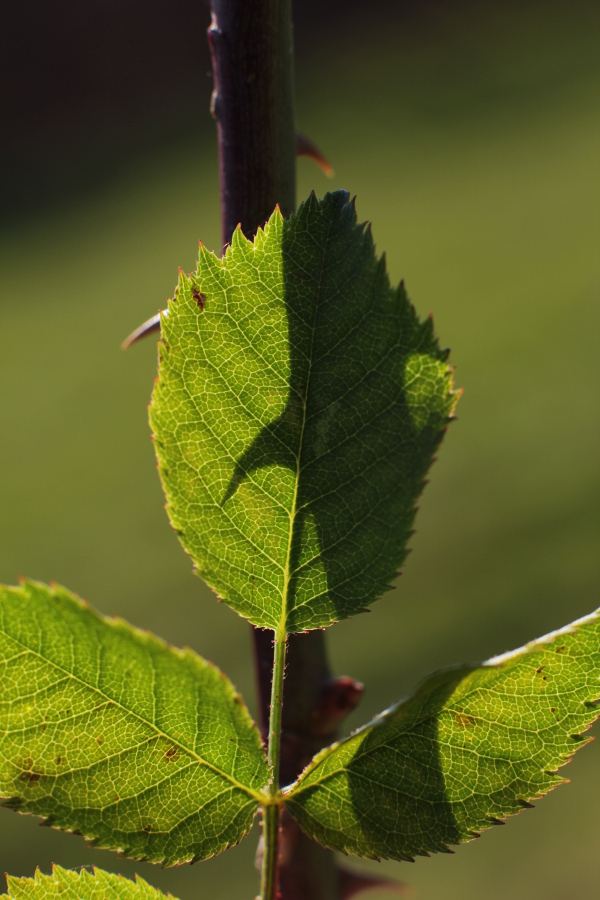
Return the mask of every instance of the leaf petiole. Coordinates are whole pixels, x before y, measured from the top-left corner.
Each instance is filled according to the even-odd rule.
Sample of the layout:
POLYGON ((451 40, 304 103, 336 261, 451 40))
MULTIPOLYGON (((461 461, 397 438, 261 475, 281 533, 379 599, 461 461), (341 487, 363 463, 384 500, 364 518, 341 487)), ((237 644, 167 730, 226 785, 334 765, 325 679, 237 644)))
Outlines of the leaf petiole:
POLYGON ((283 687, 287 642, 287 633, 283 630, 275 633, 273 674, 272 679, 267 759, 271 770, 271 780, 269 788, 270 805, 263 805, 263 856, 261 878, 261 900, 276 900, 278 891, 279 843, 281 809, 280 805, 279 776, 283 698, 283 687))

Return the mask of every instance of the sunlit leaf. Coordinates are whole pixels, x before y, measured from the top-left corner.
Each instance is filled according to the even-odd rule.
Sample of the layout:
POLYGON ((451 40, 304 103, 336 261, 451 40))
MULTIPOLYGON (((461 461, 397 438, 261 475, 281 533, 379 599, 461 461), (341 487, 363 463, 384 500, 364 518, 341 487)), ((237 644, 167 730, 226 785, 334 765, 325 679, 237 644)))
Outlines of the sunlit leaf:
POLYGON ((313 195, 288 222, 276 211, 252 244, 237 230, 223 260, 201 246, 197 274, 180 276, 177 295, 162 323, 161 362, 150 417, 170 518, 199 573, 231 607, 255 624, 293 632, 323 626, 361 611, 388 589, 403 561, 424 477, 456 402, 445 352, 438 348, 430 319, 420 323, 402 287, 391 289, 383 260, 376 260, 370 229, 357 224, 354 208, 345 192, 337 192, 318 202, 313 195))
POLYGON ((77 871, 70 871, 54 865, 52 875, 44 875, 38 870, 33 878, 7 877, 8 893, 1 896, 13 900, 87 900, 168 900, 174 900, 171 895, 165 895, 136 875, 136 883, 119 875, 110 874, 96 868, 91 872, 85 870, 77 871))
POLYGON ((26 581, 20 588, 0 588, 0 794, 6 806, 43 817, 51 825, 82 834, 92 843, 166 865, 208 857, 239 841, 249 830, 269 774, 258 731, 229 681, 217 669, 189 650, 177 650, 119 620, 102 618, 66 590, 26 581))
POLYGON ((286 806, 309 835, 329 847, 366 857, 408 859, 415 855, 447 850, 451 845, 471 839, 484 829, 519 811, 565 780, 556 772, 586 740, 581 735, 600 714, 600 611, 512 653, 477 666, 453 669, 431 676, 412 697, 391 708, 351 737, 321 752, 287 795, 286 806))

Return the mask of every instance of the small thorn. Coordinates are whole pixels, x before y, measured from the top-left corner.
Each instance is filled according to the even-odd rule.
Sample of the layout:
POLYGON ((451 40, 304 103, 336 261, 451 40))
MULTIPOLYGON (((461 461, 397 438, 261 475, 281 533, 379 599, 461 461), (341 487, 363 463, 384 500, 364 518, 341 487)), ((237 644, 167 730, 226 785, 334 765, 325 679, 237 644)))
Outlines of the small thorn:
POLYGON ((404 884, 400 881, 393 881, 388 878, 377 878, 362 872, 353 872, 340 866, 339 870, 339 892, 340 900, 349 900, 364 891, 376 890, 391 891, 396 894, 406 894, 410 889, 407 884, 404 884))
POLYGON ((296 131, 296 156, 301 156, 310 158, 314 162, 315 162, 327 177, 332 178, 334 174, 334 170, 326 158, 316 145, 308 139, 305 135, 300 132, 296 131))
MULTIPOLYGON (((149 319, 136 329, 125 339, 121 345, 122 350, 128 349, 132 345, 153 332, 160 330, 161 313, 159 313, 149 319)), ((169 311, 163 311, 162 315, 167 316, 169 311)))
POLYGON ((313 729, 316 734, 326 735, 334 732, 344 718, 355 709, 361 698, 364 688, 361 682, 346 676, 341 676, 330 680, 325 684, 318 702, 313 712, 313 729))

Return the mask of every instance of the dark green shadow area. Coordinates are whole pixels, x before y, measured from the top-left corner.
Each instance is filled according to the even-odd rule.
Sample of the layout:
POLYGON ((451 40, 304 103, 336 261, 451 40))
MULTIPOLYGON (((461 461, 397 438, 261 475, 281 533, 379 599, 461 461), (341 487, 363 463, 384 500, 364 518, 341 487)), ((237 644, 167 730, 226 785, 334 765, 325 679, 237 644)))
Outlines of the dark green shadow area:
POLYGON ((432 852, 449 852, 449 847, 459 843, 461 836, 450 799, 447 795, 438 734, 438 718, 459 682, 469 670, 462 669, 449 681, 447 676, 434 681, 413 719, 412 709, 403 706, 385 727, 366 736, 349 768, 349 785, 352 805, 361 812, 360 823, 364 841, 372 844, 375 856, 384 856, 380 848, 390 845, 389 857, 407 859, 432 852), (402 732, 398 734, 399 722, 403 717, 402 732))
POLYGON ((284 223, 282 253, 290 361, 289 396, 282 414, 263 428, 238 461, 223 502, 229 501, 245 477, 266 466, 282 466, 299 473, 291 554, 288 631, 305 627, 308 607, 312 628, 360 611, 387 590, 404 559, 414 517, 414 507, 435 450, 442 437, 452 403, 448 382, 437 364, 448 356, 436 346, 430 321, 420 324, 402 286, 391 289, 383 260, 376 260, 369 227, 357 225, 354 205, 346 191, 337 191, 318 202, 313 194, 293 218, 284 223), (416 353, 429 359, 417 374, 409 363, 416 353), (406 381, 414 377, 418 387, 409 395, 406 381))
POLYGON ((405 702, 382 724, 350 739, 345 753, 343 745, 308 778, 309 785, 286 803, 290 812, 311 835, 331 847, 365 857, 407 860, 433 852, 450 852, 448 848, 463 839, 447 792, 440 751, 438 721, 457 685, 472 669, 462 668, 450 674, 446 672, 431 678, 419 692, 418 703, 405 702))

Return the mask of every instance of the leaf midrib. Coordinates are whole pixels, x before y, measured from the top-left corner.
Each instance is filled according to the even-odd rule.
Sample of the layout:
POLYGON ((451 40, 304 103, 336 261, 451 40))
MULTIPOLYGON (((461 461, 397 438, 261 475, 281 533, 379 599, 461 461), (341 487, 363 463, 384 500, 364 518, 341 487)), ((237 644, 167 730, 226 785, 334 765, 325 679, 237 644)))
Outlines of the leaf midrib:
POLYGON ((207 768, 227 781, 235 787, 241 790, 260 804, 264 803, 268 798, 262 792, 258 792, 242 784, 236 779, 204 759, 180 741, 164 732, 160 728, 139 714, 127 708, 123 704, 106 694, 98 688, 92 686, 76 675, 70 672, 58 664, 47 659, 39 652, 29 647, 22 641, 3 630, 5 635, 45 664, 64 674, 67 678, 72 680, 101 697, 106 701, 153 730, 158 736, 168 741, 193 758, 198 764, 207 768))
POLYGON ((286 640, 287 634, 288 600, 290 581, 294 574, 290 572, 292 550, 295 533, 297 514, 297 503, 301 469, 301 460, 304 435, 307 418, 307 401, 312 371, 314 344, 317 327, 317 319, 320 305, 322 285, 322 280, 328 243, 334 218, 330 218, 324 243, 319 274, 316 280, 317 292, 312 328, 310 348, 307 358, 308 370, 302 401, 302 423, 296 458, 296 469, 292 502, 290 513, 290 524, 287 549, 284 570, 284 581, 282 593, 282 607, 279 625, 277 631, 278 639, 286 640))

